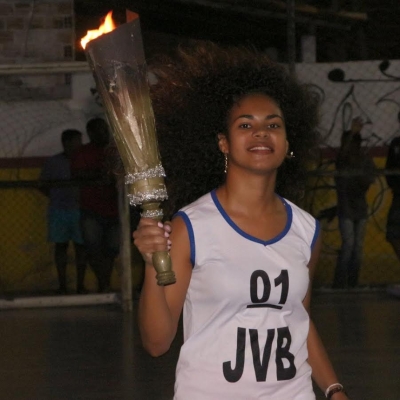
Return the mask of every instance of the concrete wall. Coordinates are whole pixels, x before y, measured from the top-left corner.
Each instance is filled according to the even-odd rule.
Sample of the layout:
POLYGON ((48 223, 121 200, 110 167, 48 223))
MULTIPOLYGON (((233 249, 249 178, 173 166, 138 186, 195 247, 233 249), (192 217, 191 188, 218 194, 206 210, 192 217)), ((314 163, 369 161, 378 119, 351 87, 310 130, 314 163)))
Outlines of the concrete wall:
MULTIPOLYGON (((31 63, 62 61, 70 61, 74 59, 74 21, 73 0, 0 0, 0 64, 31 63)), ((36 76, 0 76, 0 97, 5 101, 27 99, 55 99, 68 97, 70 93, 69 75, 59 74, 58 75, 36 76)))

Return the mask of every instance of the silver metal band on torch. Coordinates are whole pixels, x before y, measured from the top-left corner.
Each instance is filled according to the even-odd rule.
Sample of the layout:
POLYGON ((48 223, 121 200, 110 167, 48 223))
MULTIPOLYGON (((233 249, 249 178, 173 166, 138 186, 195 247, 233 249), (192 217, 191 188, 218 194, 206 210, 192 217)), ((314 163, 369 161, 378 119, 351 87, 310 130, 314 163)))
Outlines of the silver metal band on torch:
MULTIPOLYGON (((140 205, 146 202, 156 201, 162 202, 168 198, 166 187, 164 185, 160 188, 154 189, 153 190, 144 192, 136 191, 135 194, 128 194, 129 201, 131 205, 140 205)), ((162 177, 166 177, 164 169, 161 164, 160 164, 155 167, 144 171, 132 174, 125 175, 125 184, 133 184, 138 181, 153 178, 162 177)), ((155 218, 163 215, 162 210, 150 210, 142 213, 141 215, 144 217, 155 218)))
POLYGON ((163 216, 163 210, 161 209, 157 209, 159 210, 147 210, 139 214, 143 217, 146 218, 150 218, 155 219, 160 218, 160 220, 163 216))
POLYGON ((162 165, 158 164, 156 167, 147 169, 147 170, 139 172, 132 174, 127 174, 125 177, 125 184, 132 184, 140 180, 148 179, 153 178, 160 177, 164 177, 166 176, 165 171, 162 165))

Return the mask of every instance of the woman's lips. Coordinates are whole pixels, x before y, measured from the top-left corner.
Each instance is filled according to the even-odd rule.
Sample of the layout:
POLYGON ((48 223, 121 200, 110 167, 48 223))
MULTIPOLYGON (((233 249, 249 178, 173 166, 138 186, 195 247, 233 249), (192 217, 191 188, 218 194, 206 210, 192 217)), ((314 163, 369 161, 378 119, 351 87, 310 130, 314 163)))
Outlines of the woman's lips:
POLYGON ((270 146, 262 145, 256 145, 258 146, 253 146, 248 149, 249 151, 256 152, 260 152, 258 151, 265 152, 273 152, 273 150, 270 146))

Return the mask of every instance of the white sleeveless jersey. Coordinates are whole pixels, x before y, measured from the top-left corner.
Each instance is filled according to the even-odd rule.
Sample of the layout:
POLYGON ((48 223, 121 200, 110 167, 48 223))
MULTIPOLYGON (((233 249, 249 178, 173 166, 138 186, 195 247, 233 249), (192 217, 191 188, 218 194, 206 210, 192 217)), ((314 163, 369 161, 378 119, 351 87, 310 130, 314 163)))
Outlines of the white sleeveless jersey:
POLYGON ((289 201, 282 199, 286 207, 288 219, 284 231, 272 240, 265 242, 244 233, 226 214, 213 191, 177 213, 185 220, 190 239, 193 270, 183 310, 184 340, 177 367, 174 400, 315 400, 311 380, 311 369, 308 363, 307 338, 309 327, 309 317, 302 303, 307 291, 309 282, 308 264, 313 246, 319 231, 319 225, 313 217, 289 201))

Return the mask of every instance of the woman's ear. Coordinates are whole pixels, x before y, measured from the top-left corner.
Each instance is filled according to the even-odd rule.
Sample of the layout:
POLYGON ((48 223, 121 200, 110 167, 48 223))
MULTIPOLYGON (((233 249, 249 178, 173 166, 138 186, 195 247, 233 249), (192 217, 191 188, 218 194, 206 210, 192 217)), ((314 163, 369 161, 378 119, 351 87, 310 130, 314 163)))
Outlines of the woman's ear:
POLYGON ((221 152, 225 154, 229 153, 229 148, 227 138, 225 134, 220 133, 219 135, 218 133, 218 145, 221 152))

